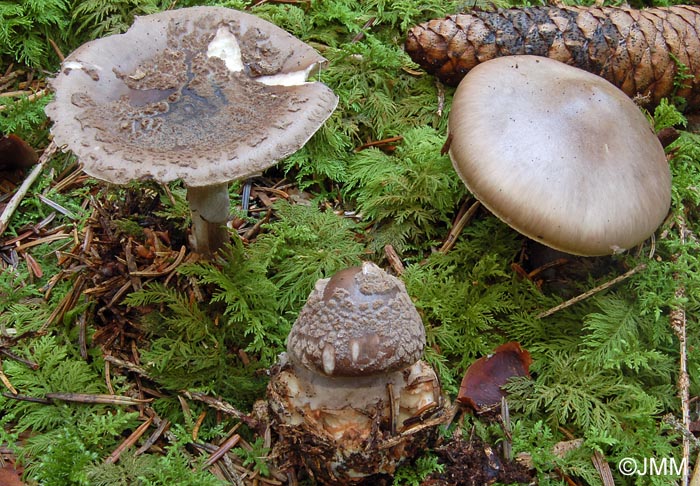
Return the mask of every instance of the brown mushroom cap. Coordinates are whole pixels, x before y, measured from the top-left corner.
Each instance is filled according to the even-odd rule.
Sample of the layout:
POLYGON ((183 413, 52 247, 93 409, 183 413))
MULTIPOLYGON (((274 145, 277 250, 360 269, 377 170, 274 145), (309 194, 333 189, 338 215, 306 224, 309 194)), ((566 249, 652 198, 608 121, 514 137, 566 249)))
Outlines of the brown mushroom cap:
POLYGON ((648 238, 663 221, 670 207, 671 177, 664 151, 646 118, 624 93, 602 78, 551 59, 533 56, 508 56, 485 62, 472 69, 456 90, 449 119, 450 155, 456 170, 470 191, 494 214, 521 233, 550 247, 577 255, 605 255, 633 247, 648 238))
POLYGON ((242 178, 265 169, 300 148, 333 112, 338 99, 329 88, 318 82, 303 83, 311 69, 325 61, 312 48, 276 26, 252 15, 221 7, 192 7, 139 17, 125 34, 110 36, 84 44, 65 59, 61 72, 52 83, 57 97, 45 110, 55 123, 52 132, 58 145, 67 145, 80 159, 87 174, 115 183, 151 178, 164 183, 181 178, 189 187, 208 186, 242 178))
POLYGON ((403 284, 400 280, 388 274, 372 263, 366 262, 360 267, 353 267, 337 273, 331 278, 320 280, 310 295, 289 335, 287 347, 290 360, 318 373, 329 376, 364 376, 395 371, 408 367, 420 359, 425 345, 425 330, 420 317, 403 284))

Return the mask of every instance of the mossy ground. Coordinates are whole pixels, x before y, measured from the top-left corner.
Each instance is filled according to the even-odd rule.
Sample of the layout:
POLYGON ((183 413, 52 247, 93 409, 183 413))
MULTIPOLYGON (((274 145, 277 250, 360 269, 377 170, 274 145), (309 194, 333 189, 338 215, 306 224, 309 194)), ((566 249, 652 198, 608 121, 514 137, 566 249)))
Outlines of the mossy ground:
MULTIPOLYGON (((415 23, 470 7, 463 2, 428 0, 317 0, 290 2, 116 0, 102 1, 49 0, 0 3, 0 88, 0 131, 19 135, 39 151, 47 146, 49 123, 42 111, 50 97, 45 80, 59 67, 58 52, 67 53, 88 39, 125 30, 134 16, 169 8, 209 3, 247 10, 274 22, 317 48, 330 62, 318 76, 341 97, 337 111, 303 149, 253 181, 249 211, 242 211, 243 183, 231 186, 235 214, 232 246, 215 262, 202 262, 187 250, 188 217, 182 184, 159 185, 145 182, 117 188, 85 177, 70 154, 52 157, 0 238, 0 326, 2 457, 23 468, 26 485, 181 485, 237 484, 293 484, 268 455, 271 447, 253 407, 264 395, 268 368, 284 348, 286 334, 316 280, 366 259, 400 272, 426 324, 429 346, 425 356, 439 371, 445 390, 453 400, 468 364, 504 342, 518 341, 533 354, 532 377, 509 384, 510 438, 498 420, 466 415, 443 432, 446 445, 457 435, 471 444, 451 443, 462 452, 487 445, 499 456, 506 441, 543 485, 604 484, 592 458, 610 466, 616 484, 673 484, 679 476, 623 476, 616 465, 626 457, 683 460, 678 381, 681 360, 688 368, 691 419, 697 422, 696 398, 700 395, 699 270, 700 137, 685 128, 683 116, 666 104, 653 113, 657 130, 675 124, 682 136, 667 148, 674 179, 672 209, 653 239, 626 254, 594 259, 572 259, 528 279, 521 276, 539 267, 541 252, 482 208, 460 232, 452 230, 472 201, 442 151, 452 92, 416 68, 401 48, 406 30, 415 23), (538 317, 564 301, 636 268, 640 270, 613 286, 549 316, 538 317), (207 465, 208 455, 237 432, 242 438, 221 461, 207 465), (687 354, 683 356, 671 320, 685 329, 687 354), (114 454, 130 435, 137 440, 114 461, 114 454), (555 453, 564 441, 577 441, 565 455, 555 453), (116 395, 99 403, 82 403, 98 395, 116 395)), ((404 467, 384 484, 442 484, 447 446, 404 467)), ((28 171, 0 172, 0 210, 28 171)), ((691 440, 690 466, 698 452, 691 440)), ((303 471, 296 471, 300 483, 309 482, 303 471)))

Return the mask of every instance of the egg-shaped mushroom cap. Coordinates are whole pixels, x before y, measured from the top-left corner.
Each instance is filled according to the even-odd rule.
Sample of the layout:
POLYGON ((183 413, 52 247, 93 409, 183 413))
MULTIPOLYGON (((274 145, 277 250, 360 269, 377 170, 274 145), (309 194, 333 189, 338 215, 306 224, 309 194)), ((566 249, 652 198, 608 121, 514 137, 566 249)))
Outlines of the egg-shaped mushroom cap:
POLYGON ((670 205, 671 175, 664 151, 646 117, 624 93, 602 78, 551 59, 533 56, 507 56, 484 62, 470 71, 457 88, 449 117, 450 155, 456 170, 469 190, 493 213, 519 232, 552 248, 579 255, 604 255, 631 248, 648 238, 666 217, 670 205))
POLYGON ((421 358, 425 344, 425 330, 420 317, 402 282, 385 272, 373 263, 366 262, 360 267, 354 267, 338 272, 329 279, 319 280, 300 313, 288 337, 287 350, 291 361, 317 373, 329 376, 367 376, 401 370, 413 364, 421 358))
POLYGON ((252 15, 223 7, 191 7, 138 17, 128 32, 88 42, 69 55, 62 64, 62 70, 50 84, 57 94, 45 111, 54 122, 52 132, 58 145, 65 145, 77 155, 89 175, 115 183, 123 183, 137 179, 154 179, 162 183, 181 178, 188 186, 208 186, 242 178, 263 170, 299 149, 332 113, 337 104, 337 98, 330 88, 319 82, 304 82, 312 69, 326 61, 314 49, 273 24, 252 15))

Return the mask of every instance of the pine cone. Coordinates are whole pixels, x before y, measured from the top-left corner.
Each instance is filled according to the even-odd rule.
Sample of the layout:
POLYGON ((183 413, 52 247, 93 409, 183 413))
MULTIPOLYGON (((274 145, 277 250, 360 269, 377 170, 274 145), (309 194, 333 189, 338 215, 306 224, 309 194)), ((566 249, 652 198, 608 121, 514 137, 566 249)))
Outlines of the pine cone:
POLYGON ((685 97, 689 108, 700 108, 700 6, 673 6, 638 10, 621 7, 527 7, 490 12, 478 11, 429 21, 412 28, 408 33, 405 49, 413 60, 448 85, 457 85, 467 72, 478 63, 500 56, 526 54, 550 57, 604 77, 631 97, 640 96, 643 105, 654 106, 662 98, 674 95, 685 97), (673 86, 680 63, 688 68, 690 77, 679 87, 673 86))

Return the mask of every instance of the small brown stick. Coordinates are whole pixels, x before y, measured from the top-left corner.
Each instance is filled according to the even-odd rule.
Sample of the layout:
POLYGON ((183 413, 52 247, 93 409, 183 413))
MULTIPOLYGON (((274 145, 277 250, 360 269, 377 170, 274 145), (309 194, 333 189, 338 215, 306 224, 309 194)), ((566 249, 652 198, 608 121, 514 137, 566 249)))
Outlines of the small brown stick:
POLYGON ((354 148, 352 152, 357 153, 371 147, 378 147, 394 143, 403 140, 403 136, 395 136, 384 139, 375 141, 368 142, 354 148))
POLYGON ((593 455, 591 459, 602 480, 603 486, 615 486, 614 480, 610 466, 601 452, 596 450, 593 455))
POLYGON ((350 42, 351 43, 356 43, 363 39, 366 31, 374 25, 376 21, 376 17, 371 17, 363 26, 358 34, 356 34, 350 42))
POLYGON ((111 366, 109 361, 105 360, 104 365, 105 377, 106 387, 110 394, 115 394, 111 379, 111 366))
POLYGON ((61 319, 64 314, 69 310, 72 309, 75 303, 81 294, 85 279, 84 275, 79 275, 71 289, 62 300, 39 330, 37 334, 43 334, 50 325, 54 322, 61 319))
POLYGON ((0 92, 0 97, 15 97, 32 94, 32 91, 24 90, 17 90, 15 91, 8 91, 1 93, 0 92))
POLYGON ((138 375, 148 379, 152 379, 145 370, 145 369, 138 365, 128 361, 120 359, 110 355, 105 355, 104 360, 132 372, 136 373, 138 375))
MULTIPOLYGON (((33 370, 38 370, 40 366, 35 362, 17 355, 8 349, 0 348, 0 354, 1 354, 13 360, 23 364, 33 370)), ((25 333, 20 336, 13 339, 13 342, 17 342, 27 334, 25 333)))
POLYGON ((612 279, 611 280, 570 299, 552 308, 537 315, 536 317, 540 319, 551 315, 559 311, 569 307, 590 297, 597 293, 607 289, 637 273, 646 268, 646 264, 640 264, 621 275, 612 279))
POLYGON ((436 113, 438 117, 442 117, 445 105, 445 91, 444 84, 437 79, 435 83, 437 90, 437 108, 436 113))
MULTIPOLYGON (((12 394, 12 395, 16 396, 18 395, 18 391, 16 389, 12 384, 9 379, 1 368, 0 369, 0 380, 3 384, 12 394)), ((0 367, 2 363, 0 360, 0 367)))
POLYGON ((201 412, 196 421, 193 428, 192 433, 192 437, 193 441, 197 441, 199 436, 198 435, 202 424, 207 415, 207 411, 206 410, 201 412))
POLYGON ((212 397, 200 392, 192 392, 185 390, 180 393, 193 400, 199 401, 206 404, 211 407, 224 413, 236 417, 247 425, 254 428, 257 425, 255 420, 237 409, 231 405, 219 399, 212 397))
POLYGON ((695 467, 690 481, 689 486, 700 486, 700 453, 699 453, 695 463, 695 467))
MULTIPOLYGON (((26 195, 32 185, 38 177, 46 164, 58 149, 58 146, 52 141, 42 154, 34 168, 27 176, 7 205, 0 216, 0 237, 9 226, 9 222, 13 214, 19 206, 22 200, 26 195)), ((0 105, 0 110, 3 108, 0 105)))
POLYGON ((208 468, 217 461, 239 442, 241 438, 238 434, 235 434, 232 436, 219 446, 219 448, 213 453, 211 455, 203 465, 202 468, 208 468))
POLYGON ((166 275, 175 270, 180 264, 184 259, 186 252, 186 248, 183 244, 174 262, 165 268, 159 271, 151 271, 147 270, 143 271, 136 271, 128 273, 132 276, 143 277, 157 277, 166 275))
POLYGON ((467 202, 465 201, 458 215, 455 223, 452 227, 442 246, 439 251, 441 253, 446 253, 453 248, 459 235, 468 222, 472 219, 474 215, 480 206, 480 202, 476 201, 464 212, 467 202))
MULTIPOLYGON (((679 374, 677 386, 681 405, 682 424, 684 430, 689 431, 690 425, 690 416, 689 393, 690 382, 687 367, 687 352, 686 313, 684 307, 680 304, 669 312, 669 318, 671 326, 679 341, 679 374)), ((681 483, 682 486, 688 486, 689 478, 690 443, 686 434, 683 434, 683 455, 682 462, 684 469, 682 474, 681 483)), ((688 231, 685 222, 682 217, 679 217, 678 226, 681 244, 685 245, 688 231)), ((685 298, 685 287, 681 284, 676 289, 674 295, 678 303, 685 298)), ((673 279, 678 281, 681 275, 675 274, 673 279)), ((678 256, 674 255, 671 260, 676 261, 678 256)))
MULTIPOLYGON (((26 100, 30 102, 34 101, 45 96, 50 93, 48 89, 42 89, 26 97, 26 100)), ((0 105, 0 112, 1 112, 7 109, 13 105, 10 104, 6 105, 0 105)))
POLYGON ((502 444, 503 457, 508 461, 512 461, 512 429, 508 403, 506 397, 502 395, 501 400, 501 414, 500 412, 502 426, 505 437, 502 444))
POLYGON ((34 403, 38 403, 48 405, 52 404, 51 401, 43 398, 35 397, 24 395, 18 395, 20 394, 14 395, 3 391, 2 395, 3 397, 20 401, 24 401, 34 403))
MULTIPOLYGON (((163 419, 165 420, 160 420, 155 431, 149 437, 144 443, 135 453, 135 455, 140 455, 146 452, 149 448, 153 446, 160 437, 168 429, 170 425, 170 421, 163 419)), ((155 416, 151 416, 151 420, 154 419, 155 416)))
POLYGON ((71 234, 61 233, 50 235, 45 237, 36 239, 26 243, 24 243, 16 247, 16 251, 23 251, 29 248, 51 242, 71 238, 71 234))
POLYGON ((79 351, 82 358, 87 361, 88 360, 87 339, 87 319, 86 312, 82 312, 78 319, 78 337, 79 351))
POLYGON ((387 259, 391 267, 397 275, 402 275, 405 270, 403 263, 400 258, 393 246, 387 243, 384 248, 384 252, 387 259))
POLYGON ((24 73, 24 71, 19 70, 17 71, 12 71, 6 75, 0 76, 0 89, 4 89, 8 87, 18 77, 24 73))
POLYGON ((104 464, 112 464, 117 462, 124 451, 136 443, 139 438, 143 435, 153 421, 153 417, 149 417, 145 422, 140 425, 105 459, 104 464))
POLYGON ((44 395, 47 399, 64 401, 67 402, 91 404, 127 405, 137 405, 143 403, 148 403, 153 401, 153 399, 138 399, 125 396, 102 394, 65 393, 56 392, 58 393, 48 393, 44 395))
POLYGON ((132 250, 133 240, 129 238, 124 249, 124 253, 129 273, 130 280, 134 291, 138 291, 142 289, 142 285, 141 280, 138 276, 133 274, 137 273, 138 269, 132 250))
POLYGON ((48 41, 54 51, 61 62, 63 62, 65 58, 64 54, 62 52, 54 40, 48 37, 48 41))

